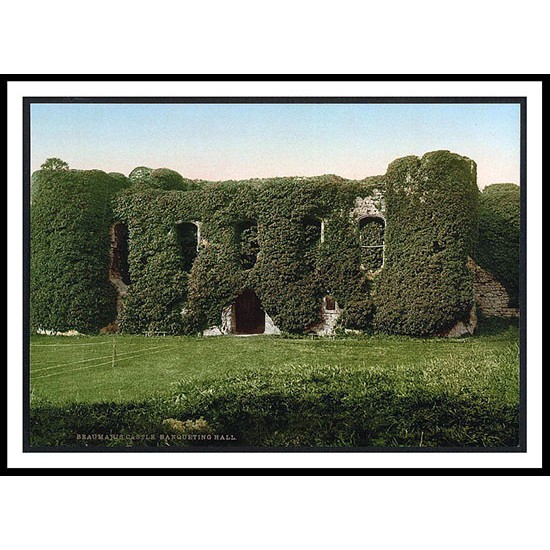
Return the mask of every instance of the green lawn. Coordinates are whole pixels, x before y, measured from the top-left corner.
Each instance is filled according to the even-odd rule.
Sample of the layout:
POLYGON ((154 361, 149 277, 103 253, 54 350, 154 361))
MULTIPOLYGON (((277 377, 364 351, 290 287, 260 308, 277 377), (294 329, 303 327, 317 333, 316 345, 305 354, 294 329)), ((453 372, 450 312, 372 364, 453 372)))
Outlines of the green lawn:
POLYGON ((91 418, 97 415, 95 428, 113 431, 158 430, 163 419, 195 420, 203 416, 214 428, 235 431, 247 445, 438 445, 466 445, 487 446, 512 445, 517 438, 517 413, 519 390, 518 330, 512 326, 495 333, 463 339, 418 339, 381 336, 325 339, 270 337, 147 337, 126 335, 85 337, 31 336, 31 406, 35 438, 42 445, 67 444, 70 430, 94 430, 91 418), (116 353, 113 367, 113 343, 116 353))
POLYGON ((332 366, 351 367, 360 371, 383 372, 397 381, 421 377, 444 386, 484 385, 488 388, 517 394, 517 334, 512 329, 499 335, 462 339, 424 339, 377 337, 358 339, 288 339, 277 337, 212 337, 208 338, 123 336, 65 337, 32 336, 31 341, 31 384, 33 395, 46 398, 56 403, 111 401, 119 402, 132 401, 171 393, 176 383, 184 379, 206 379, 217 376, 232 377, 253 369, 260 369, 268 375, 271 370, 296 366, 328 367, 332 366), (115 367, 112 366, 113 341, 116 347, 115 367))

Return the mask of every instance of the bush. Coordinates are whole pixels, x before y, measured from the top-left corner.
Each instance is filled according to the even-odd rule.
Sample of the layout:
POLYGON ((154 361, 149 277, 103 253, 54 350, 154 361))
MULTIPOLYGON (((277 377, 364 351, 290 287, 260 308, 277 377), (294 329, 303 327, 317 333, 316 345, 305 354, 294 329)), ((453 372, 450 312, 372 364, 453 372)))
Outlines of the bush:
POLYGON ((165 168, 154 169, 142 166, 133 169, 128 177, 132 184, 138 187, 157 189, 168 191, 175 190, 186 191, 198 187, 198 184, 189 179, 185 179, 177 172, 173 170, 165 168))
POLYGON ((519 318, 513 318, 485 317, 478 312, 478 321, 476 329, 476 335, 481 336, 499 335, 515 329, 519 329, 519 318))
POLYGON ((374 314, 375 310, 374 305, 370 299, 367 298, 350 303, 344 311, 340 320, 340 324, 344 327, 348 329, 364 331, 368 331, 372 330, 374 314))

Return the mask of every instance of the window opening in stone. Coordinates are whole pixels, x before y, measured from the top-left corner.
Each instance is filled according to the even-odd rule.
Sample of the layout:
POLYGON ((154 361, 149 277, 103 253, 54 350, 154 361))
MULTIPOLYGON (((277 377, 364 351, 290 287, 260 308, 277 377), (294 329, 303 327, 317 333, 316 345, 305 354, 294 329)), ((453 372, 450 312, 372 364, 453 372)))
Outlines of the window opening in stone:
POLYGON ((303 248, 305 256, 305 261, 314 263, 318 249, 319 244, 322 242, 323 233, 323 229, 321 220, 314 218, 306 218, 302 221, 303 235, 303 248))
POLYGON ((313 218, 307 218, 302 221, 304 232, 304 241, 307 249, 315 249, 322 240, 322 223, 320 220, 313 218))
POLYGON ((237 298, 232 307, 232 328, 234 334, 263 334, 265 330, 265 312, 258 297, 254 291, 247 289, 242 292, 237 298))
POLYGON ((384 243, 385 223, 382 218, 367 217, 359 220, 359 228, 361 252, 361 263, 364 268, 369 271, 376 271, 382 267, 384 259, 384 243))
POLYGON ((188 222, 177 223, 177 233, 178 241, 182 258, 183 268, 185 272, 190 272, 197 255, 198 249, 198 228, 196 224, 188 222))
POLYGON ((259 251, 258 230, 256 221, 246 221, 238 224, 237 227, 237 237, 241 264, 245 270, 250 269, 254 266, 257 260, 257 256, 259 251))
POLYGON ((127 226, 120 222, 116 222, 111 229, 111 258, 109 274, 111 280, 117 280, 121 281, 126 285, 130 285, 129 263, 128 230, 127 226))
POLYGON ((335 311, 336 309, 336 303, 333 297, 329 296, 325 296, 324 300, 325 310, 328 311, 335 311))

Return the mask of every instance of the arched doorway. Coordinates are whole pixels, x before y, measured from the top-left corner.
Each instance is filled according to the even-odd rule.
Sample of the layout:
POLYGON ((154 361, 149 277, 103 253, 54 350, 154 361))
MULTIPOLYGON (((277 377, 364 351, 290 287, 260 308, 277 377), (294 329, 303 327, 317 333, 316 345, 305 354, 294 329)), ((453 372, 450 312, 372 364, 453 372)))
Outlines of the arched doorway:
POLYGON ((261 302, 254 291, 247 289, 242 292, 236 300, 232 309, 232 326, 234 334, 263 334, 265 330, 265 312, 262 307, 261 302))

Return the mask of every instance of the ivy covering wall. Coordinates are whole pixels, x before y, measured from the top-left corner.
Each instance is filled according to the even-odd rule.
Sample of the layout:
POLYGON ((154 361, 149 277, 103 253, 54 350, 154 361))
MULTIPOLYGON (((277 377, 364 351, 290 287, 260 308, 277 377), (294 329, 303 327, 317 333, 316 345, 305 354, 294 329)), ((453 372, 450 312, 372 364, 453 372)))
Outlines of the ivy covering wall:
POLYGON ((254 291, 277 326, 283 331, 300 333, 310 329, 321 321, 322 296, 332 295, 342 307, 362 299, 368 281, 360 266, 359 226, 350 215, 356 197, 369 195, 377 184, 345 180, 335 175, 313 178, 285 178, 206 184, 199 190, 165 192, 137 187, 117 198, 117 218, 128 225, 131 245, 129 261, 132 284, 125 299, 121 319, 122 329, 131 332, 157 331, 194 334, 212 325, 219 325, 222 310, 233 303, 239 294, 247 288, 254 291), (183 251, 177 236, 177 224, 199 221, 201 238, 197 256, 189 273, 181 269, 183 251), (320 233, 321 220, 325 220, 325 240, 321 244, 320 233))
POLYGON ((475 259, 479 265, 494 275, 505 286, 510 298, 510 307, 517 307, 519 300, 520 232, 520 187, 514 184, 494 184, 485 187, 479 196, 479 239, 475 254, 475 259))
POLYGON ((374 324, 376 329, 383 332, 420 336, 434 335, 450 329, 458 319, 466 320, 473 305, 473 276, 466 265, 468 255, 472 255, 477 235, 477 202, 478 196, 475 163, 469 159, 446 151, 429 152, 421 158, 414 156, 399 159, 390 164, 386 176, 386 206, 385 261, 373 292, 375 309, 374 324))
POLYGON ((360 221, 360 230, 361 262, 363 267, 369 271, 375 272, 382 267, 384 256, 384 235, 385 225, 384 221, 379 218, 365 218, 360 221))
POLYGON ((127 178, 113 177, 99 170, 82 171, 74 170, 40 170, 33 174, 33 195, 30 219, 31 227, 30 283, 31 325, 32 330, 42 329, 58 331, 77 330, 84 333, 94 333, 112 321, 116 315, 116 294, 108 279, 110 238, 109 230, 113 221, 111 200, 114 195, 128 185, 127 178))
POLYGON ((70 330, 93 333, 118 318, 122 330, 129 333, 164 332, 171 334, 197 334, 208 327, 221 324, 221 314, 244 290, 253 290, 277 327, 288 333, 308 332, 321 322, 323 297, 331 296, 342 311, 339 327, 418 336, 439 335, 461 319, 466 319, 473 304, 473 280, 465 261, 473 252, 477 236, 478 192, 474 162, 443 150, 422 156, 401 158, 390 165, 386 175, 355 181, 334 176, 217 182, 186 180, 172 170, 138 167, 128 177, 96 171, 73 171, 41 173, 33 177, 33 204, 31 210, 31 317, 33 329, 70 330), (128 264, 130 284, 117 315, 115 290, 109 281, 109 228, 118 221, 128 230, 128 264), (354 211, 358 198, 384 196, 386 223, 362 224, 354 211), (379 245, 384 242, 384 248, 363 249, 360 244, 379 245))

